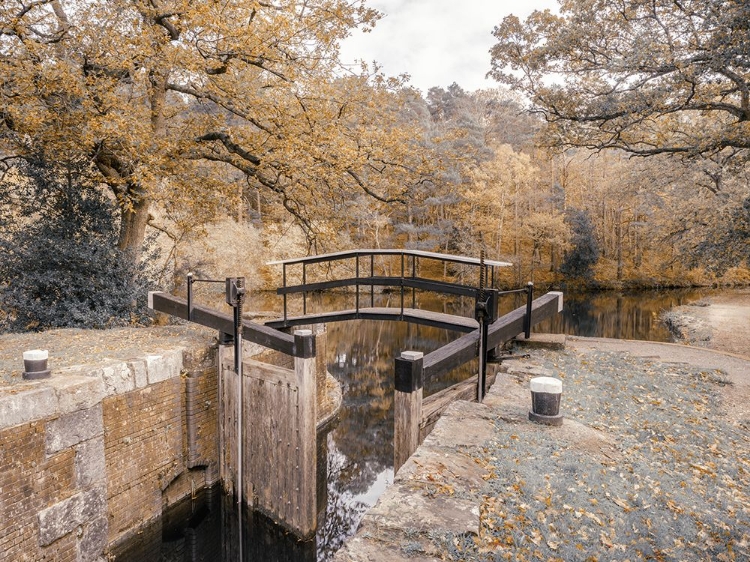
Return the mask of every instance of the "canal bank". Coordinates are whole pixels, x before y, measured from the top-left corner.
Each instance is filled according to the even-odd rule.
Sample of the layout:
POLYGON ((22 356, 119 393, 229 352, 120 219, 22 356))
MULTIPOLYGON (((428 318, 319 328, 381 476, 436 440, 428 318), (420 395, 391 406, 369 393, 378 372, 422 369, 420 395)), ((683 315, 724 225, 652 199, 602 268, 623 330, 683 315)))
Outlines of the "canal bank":
POLYGON ((746 405, 750 400, 750 362, 747 358, 679 345, 568 336, 565 350, 518 350, 531 356, 507 361, 483 404, 456 402, 446 412, 434 430, 396 476, 393 484, 364 518, 356 534, 334 558, 338 562, 421 560, 661 560, 747 559, 750 555, 750 416, 746 405), (541 375, 555 376, 563 381, 562 427, 541 426, 528 421, 530 378, 541 375))
MULTIPOLYGON (((171 326, 142 329, 122 328, 104 331, 65 329, 41 333, 9 334, 0 337, 0 562, 49 560, 85 562, 102 560, 128 539, 143 532, 174 504, 218 483, 227 447, 221 447, 221 416, 227 408, 219 408, 218 360, 222 350, 216 341, 216 332, 187 326, 171 326), (23 351, 41 347, 48 356, 42 370, 30 372, 23 351)), ((329 425, 341 403, 340 385, 322 368, 320 377, 307 377, 318 417, 312 419, 312 429, 329 425)), ((245 344, 245 363, 254 364, 253 356, 272 362, 281 360, 257 345, 245 344)), ((325 350, 324 334, 315 334, 319 349, 325 350)), ((306 363, 324 363, 322 352, 319 358, 311 354, 306 363)), ((243 376, 247 379, 256 372, 248 369, 243 376)), ((279 366, 272 372, 287 376, 279 366)))

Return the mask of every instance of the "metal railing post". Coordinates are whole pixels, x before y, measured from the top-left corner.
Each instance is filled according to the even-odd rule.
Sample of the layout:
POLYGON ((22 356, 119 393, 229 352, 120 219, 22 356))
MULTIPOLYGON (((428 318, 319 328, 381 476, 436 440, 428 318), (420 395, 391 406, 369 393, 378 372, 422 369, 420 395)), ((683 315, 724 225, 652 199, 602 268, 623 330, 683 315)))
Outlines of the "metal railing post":
POLYGON ((403 251, 401 254, 401 263, 400 286, 400 310, 401 318, 403 321, 404 305, 404 286, 405 264, 405 257, 403 251))
MULTIPOLYGON (((306 298, 307 291, 303 291, 303 315, 307 315, 306 298)), ((303 285, 306 285, 306 262, 305 264, 303 261, 302 280, 303 285)))
MULTIPOLYGON (((283 317, 285 326, 287 322, 287 295, 284 291, 283 298, 283 317)), ((286 264, 282 264, 282 269, 283 287, 286 288, 287 284, 287 271, 286 264)))
POLYGON ((193 289, 194 275, 191 271, 187 275, 187 295, 188 317, 188 321, 193 321, 193 289))
POLYGON ((527 283, 527 297, 526 312, 524 320, 524 326, 525 338, 529 340, 531 329, 532 321, 531 317, 532 313, 533 289, 534 284, 531 281, 527 283))
MULTIPOLYGON (((416 279, 416 256, 412 255, 412 279, 416 279)), ((413 285, 412 288, 412 308, 416 309, 416 289, 413 285)))
MULTIPOLYGON (((488 316, 487 323, 488 324, 487 328, 489 331, 489 325, 495 322, 499 317, 499 291, 495 288, 487 290, 487 312, 488 316)), ((497 361, 498 351, 498 347, 488 348, 486 356, 488 363, 497 361)))
POLYGON ((475 304, 475 317, 479 324, 479 340, 478 359, 479 359, 476 396, 479 403, 482 402, 486 392, 486 384, 488 332, 489 318, 488 304, 491 299, 484 300, 483 291, 480 291, 475 304))
POLYGON ((359 312, 359 286, 360 288, 359 280, 359 253, 355 257, 355 275, 356 279, 355 288, 356 292, 355 303, 355 308, 358 315, 359 312))

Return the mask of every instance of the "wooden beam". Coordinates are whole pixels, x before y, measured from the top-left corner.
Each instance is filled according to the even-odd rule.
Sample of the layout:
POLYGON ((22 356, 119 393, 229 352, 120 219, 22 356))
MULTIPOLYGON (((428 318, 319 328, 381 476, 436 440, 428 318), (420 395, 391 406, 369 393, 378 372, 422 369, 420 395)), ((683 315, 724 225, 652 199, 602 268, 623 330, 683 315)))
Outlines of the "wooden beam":
MULTIPOLYGON (((242 320, 242 335, 243 339, 286 354, 296 356, 304 352, 296 348, 294 337, 267 326, 242 320)), ((196 323, 219 331, 228 334, 233 334, 234 328, 233 317, 229 314, 224 314, 212 309, 199 305, 193 305, 192 321, 196 323)), ((186 300, 163 292, 151 292, 149 296, 149 307, 157 311, 188 320, 188 309, 186 300)))
POLYGON ((294 337, 301 342, 299 347, 312 351, 294 359, 294 371, 298 396, 296 411, 288 411, 286 417, 290 419, 297 415, 296 425, 297 443, 295 448, 291 448, 287 461, 292 466, 297 466, 295 482, 289 481, 285 490, 279 490, 279 494, 285 493, 291 496, 296 495, 297 501, 290 504, 294 512, 289 514, 294 529, 303 539, 314 537, 317 527, 317 519, 318 507, 316 499, 317 483, 317 444, 316 440, 317 412, 315 338, 311 330, 298 330, 294 337))
POLYGON ((420 444, 420 424, 422 420, 423 376, 423 352, 405 351, 395 361, 394 400, 394 472, 397 473, 399 469, 414 452, 420 444))
MULTIPOLYGON (((426 381, 450 371, 477 357, 480 331, 476 330, 459 338, 424 357, 424 376, 426 381)), ((496 347, 508 341, 523 331, 526 306, 522 306, 496 320, 488 329, 488 350, 496 347)), ((532 326, 558 313, 562 305, 562 293, 550 292, 534 300, 532 304, 532 326)))

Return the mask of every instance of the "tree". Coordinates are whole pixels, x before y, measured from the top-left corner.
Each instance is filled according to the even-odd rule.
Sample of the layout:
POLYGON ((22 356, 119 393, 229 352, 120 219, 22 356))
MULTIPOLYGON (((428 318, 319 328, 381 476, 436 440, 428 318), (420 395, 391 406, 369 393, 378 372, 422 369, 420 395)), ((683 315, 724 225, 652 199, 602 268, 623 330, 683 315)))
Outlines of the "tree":
POLYGON ((722 275, 730 268, 750 265, 750 196, 745 198, 741 205, 719 217, 716 222, 705 224, 702 235, 697 243, 690 244, 687 263, 693 267, 702 267, 718 275, 722 275))
POLYGON ((101 328, 142 322, 148 319, 145 295, 148 280, 142 267, 136 266, 117 246, 116 208, 97 186, 86 179, 84 167, 71 163, 61 172, 60 167, 50 167, 41 162, 30 160, 0 181, 0 199, 5 203, 0 210, 0 248, 3 258, 0 262, 0 331, 25 331, 59 327, 101 328))
POLYGON ((747 159, 750 151, 750 4, 745 0, 563 0, 559 16, 535 10, 522 24, 516 16, 507 16, 494 32, 498 42, 492 49, 492 77, 527 94, 533 106, 550 124, 548 140, 553 144, 594 149, 619 148, 636 155, 647 156, 656 154, 709 155, 721 152, 747 159))
POLYGON ((593 276, 591 269, 599 259, 599 249, 595 238, 593 225, 586 210, 572 209, 567 211, 566 219, 571 231, 570 250, 566 253, 565 258, 560 268, 560 272, 567 277, 588 280, 593 276))
POLYGON ((541 252, 544 245, 548 246, 551 252, 555 248, 564 250, 568 248, 569 230, 563 214, 555 210, 547 211, 534 211, 523 217, 523 231, 532 244, 530 250, 531 254, 530 279, 534 280, 535 266, 541 263, 541 252))
MULTIPOLYGON (((507 239, 512 239, 520 233, 519 205, 521 201, 521 193, 529 190, 534 177, 539 171, 531 162, 529 155, 514 151, 510 144, 496 146, 493 159, 483 162, 471 172, 471 183, 465 187, 463 197, 468 208, 462 215, 464 219, 464 228, 474 234, 474 241, 481 239, 488 249, 492 250, 495 256, 503 252, 503 241, 509 229, 514 234, 507 239), (511 229, 507 228, 506 222, 511 222, 511 229), (512 218, 507 216, 512 210, 512 218)), ((520 259, 517 241, 513 249, 514 260, 520 259)), ((474 247, 471 253, 476 255, 478 250, 474 247)))
POLYGON ((332 0, 283 0, 275 3, 240 0, 195 2, 188 0, 17 0, 0 4, 0 152, 6 161, 42 152, 45 160, 83 160, 93 164, 99 180, 109 187, 121 211, 118 247, 138 257, 153 206, 186 207, 185 222, 211 215, 228 197, 237 198, 237 172, 246 178, 249 190, 261 189, 292 214, 313 238, 320 210, 355 193, 365 193, 384 202, 399 201, 421 172, 411 166, 429 164, 429 159, 411 156, 408 166, 403 159, 412 147, 413 131, 400 125, 390 100, 401 83, 367 75, 342 77, 338 61, 338 44, 354 27, 371 27, 380 15, 360 1, 332 0))

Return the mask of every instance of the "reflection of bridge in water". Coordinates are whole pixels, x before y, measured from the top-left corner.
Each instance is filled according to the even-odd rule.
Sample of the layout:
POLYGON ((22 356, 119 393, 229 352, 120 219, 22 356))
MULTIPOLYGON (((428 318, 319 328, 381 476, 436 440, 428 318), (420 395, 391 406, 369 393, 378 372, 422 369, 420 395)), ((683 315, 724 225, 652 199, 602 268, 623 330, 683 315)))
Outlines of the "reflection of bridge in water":
POLYGON ((496 289, 496 268, 511 265, 503 262, 411 250, 376 250, 342 252, 274 262, 282 267, 283 286, 276 291, 284 297, 282 318, 261 325, 242 319, 243 279, 226 279, 227 302, 233 305, 235 317, 192 303, 192 277, 188 278, 188 301, 161 292, 150 295, 152 308, 219 330, 220 350, 219 373, 221 465, 220 475, 224 488, 303 537, 310 537, 317 527, 315 437, 321 379, 316 337, 309 329, 286 333, 291 328, 355 319, 398 320, 463 332, 461 336, 429 354, 405 349, 394 363, 394 471, 398 469, 417 448, 444 409, 455 399, 482 400, 487 388, 487 362, 496 348, 522 333, 529 337, 531 327, 562 310, 562 293, 551 292, 533 300, 533 284, 510 292, 496 289), (416 290, 473 298, 475 303, 473 318, 416 308, 416 290), (312 292, 353 288, 354 306, 344 311, 307 311, 307 296, 312 292), (423 399, 424 383, 479 358, 478 373, 466 380, 423 399), (498 318, 498 301, 504 294, 527 293, 526 304, 498 318), (465 284, 426 276, 437 265, 444 273, 449 266, 458 279, 474 277, 477 283, 465 284), (376 286, 380 293, 398 294, 398 306, 376 306, 376 286), (302 296, 302 315, 288 315, 288 295, 302 296), (242 352, 242 341, 257 343, 269 351, 250 357, 242 352))

